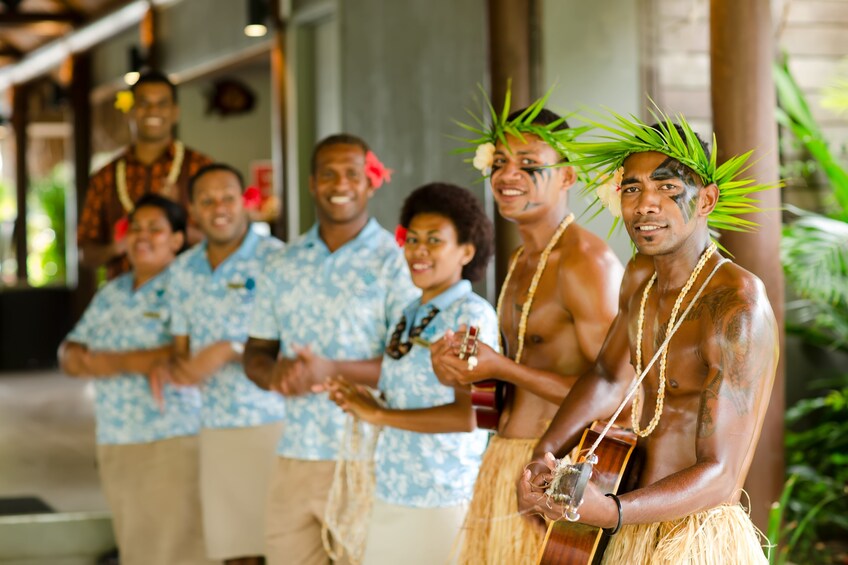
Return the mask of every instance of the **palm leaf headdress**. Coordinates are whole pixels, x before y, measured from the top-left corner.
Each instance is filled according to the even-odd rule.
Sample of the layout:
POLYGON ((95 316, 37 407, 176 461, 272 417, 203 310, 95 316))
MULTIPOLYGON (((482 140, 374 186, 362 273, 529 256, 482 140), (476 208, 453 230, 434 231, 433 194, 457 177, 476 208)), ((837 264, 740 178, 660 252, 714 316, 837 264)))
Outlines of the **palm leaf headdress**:
MULTIPOLYGON (((528 106, 517 116, 510 120, 511 94, 511 81, 509 81, 503 107, 500 112, 496 111, 485 90, 480 87, 485 105, 479 115, 467 109, 473 123, 469 124, 454 120, 456 124, 468 133, 472 137, 456 137, 468 145, 453 151, 460 154, 475 153, 475 157, 464 160, 470 163, 486 177, 489 173, 496 145, 499 141, 504 147, 509 148, 507 136, 511 136, 524 142, 526 134, 535 135, 551 147, 564 159, 570 161, 571 156, 567 146, 581 134, 591 128, 585 127, 574 128, 564 127, 568 116, 562 117, 549 124, 534 123, 545 106, 553 90, 553 86, 541 97, 528 106)), ((572 165, 568 161, 556 165, 572 165)))
POLYGON ((616 224, 620 213, 620 191, 615 181, 620 182, 620 169, 628 155, 643 152, 658 152, 673 158, 699 175, 705 185, 715 183, 719 191, 718 203, 708 219, 709 229, 714 230, 751 231, 757 227, 756 223, 738 216, 761 211, 749 194, 774 188, 780 185, 757 184, 752 178, 738 178, 752 165, 748 162, 753 150, 731 158, 720 165, 716 162, 716 140, 713 134, 711 155, 707 155, 697 135, 682 115, 677 115, 675 121, 656 107, 650 112, 657 123, 652 126, 633 116, 626 117, 611 111, 609 120, 605 122, 584 118, 582 120, 602 132, 595 141, 574 141, 566 143, 566 149, 573 157, 572 165, 582 169, 591 179, 583 190, 596 193, 596 201, 607 207, 616 218, 616 224))

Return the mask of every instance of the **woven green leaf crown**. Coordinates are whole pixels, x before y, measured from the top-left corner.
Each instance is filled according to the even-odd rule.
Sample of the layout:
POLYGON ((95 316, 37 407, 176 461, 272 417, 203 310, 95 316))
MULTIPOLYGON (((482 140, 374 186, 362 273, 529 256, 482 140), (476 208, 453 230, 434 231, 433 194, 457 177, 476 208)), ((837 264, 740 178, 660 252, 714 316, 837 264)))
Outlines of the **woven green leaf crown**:
MULTIPOLYGON (((495 144, 499 142, 508 148, 507 135, 512 136, 524 142, 524 134, 533 134, 550 146, 563 158, 571 159, 567 146, 590 128, 586 127, 557 129, 565 125, 567 116, 548 124, 538 124, 534 122, 544 108, 553 90, 553 86, 541 97, 528 106, 517 116, 509 120, 511 101, 511 81, 508 81, 503 108, 500 112, 496 111, 485 90, 480 87, 485 105, 479 115, 469 110, 465 110, 474 122, 469 124, 454 120, 458 126, 470 133, 474 137, 457 137, 461 141, 469 145, 458 149, 453 153, 475 153, 480 146, 488 143, 495 144), (486 123, 485 111, 488 111, 490 124, 486 123)), ((557 165, 569 165, 572 163, 558 163, 557 165)), ((474 160, 469 158, 464 160, 470 163, 474 160)))
POLYGON ((752 165, 748 162, 753 150, 733 157, 718 166, 716 160, 716 140, 713 134, 711 155, 707 155, 695 132, 682 115, 676 115, 676 122, 683 134, 675 127, 675 121, 656 107, 650 112, 657 124, 653 127, 632 115, 628 118, 611 111, 609 120, 605 122, 580 117, 582 121, 602 131, 595 141, 573 141, 565 143, 566 149, 573 158, 571 164, 581 169, 592 178, 583 190, 594 193, 599 186, 608 181, 629 155, 641 152, 660 152, 678 161, 700 176, 705 185, 715 183, 719 191, 718 203, 708 219, 709 229, 714 230, 751 231, 757 227, 757 223, 738 216, 761 211, 748 195, 754 193, 775 188, 780 185, 757 184, 752 178, 738 178, 752 165))

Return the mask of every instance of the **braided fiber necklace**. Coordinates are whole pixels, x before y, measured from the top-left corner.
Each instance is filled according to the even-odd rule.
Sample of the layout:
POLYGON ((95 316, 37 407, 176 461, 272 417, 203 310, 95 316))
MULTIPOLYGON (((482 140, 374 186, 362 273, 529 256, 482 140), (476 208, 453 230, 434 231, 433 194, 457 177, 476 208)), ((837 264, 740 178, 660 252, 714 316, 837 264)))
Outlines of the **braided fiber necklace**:
MULTIPOLYGON (((119 199, 127 215, 134 210, 134 203, 129 194, 126 175, 127 163, 125 158, 121 158, 116 165, 115 180, 119 199)), ((171 165, 165 185, 166 189, 175 185, 181 171, 185 153, 185 145, 177 139, 174 143, 174 158, 171 165)))
MULTIPOLYGON (((529 315, 536 290, 546 266, 550 254, 566 229, 574 221, 574 214, 569 214, 559 225, 541 254, 534 274, 528 289, 527 298, 523 305, 518 330, 516 354, 514 358, 515 363, 520 363, 524 347, 524 342, 529 315)), ((497 317, 500 322, 504 296, 519 258, 525 249, 522 245, 518 250, 511 262, 497 301, 497 317)), ((503 342, 500 349, 505 350, 503 342)))
MULTIPOLYGON (((660 421, 664 404, 668 347, 663 352, 660 359, 659 380, 654 416, 645 429, 640 429, 639 414, 639 401, 640 395, 636 395, 633 400, 633 406, 631 416, 631 422, 634 432, 641 437, 648 437, 654 430, 660 421)), ((683 300, 691 288, 706 263, 717 249, 716 244, 712 241, 700 258, 688 280, 679 293, 672 310, 671 316, 666 329, 667 336, 674 328, 678 313, 683 300)), ((638 327, 636 349, 636 375, 642 374, 642 344, 645 308, 648 296, 657 276, 656 271, 644 289, 641 301, 638 322, 638 327)))

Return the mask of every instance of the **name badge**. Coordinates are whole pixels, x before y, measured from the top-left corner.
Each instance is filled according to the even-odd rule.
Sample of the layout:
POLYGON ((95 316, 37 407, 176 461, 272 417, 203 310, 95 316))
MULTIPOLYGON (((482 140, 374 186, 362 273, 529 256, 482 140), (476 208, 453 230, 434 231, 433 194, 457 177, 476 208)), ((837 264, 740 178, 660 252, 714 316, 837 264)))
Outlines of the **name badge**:
POLYGON ((249 291, 254 289, 256 285, 254 278, 248 278, 242 282, 238 281, 228 282, 227 284, 227 288, 232 290, 245 289, 249 291))

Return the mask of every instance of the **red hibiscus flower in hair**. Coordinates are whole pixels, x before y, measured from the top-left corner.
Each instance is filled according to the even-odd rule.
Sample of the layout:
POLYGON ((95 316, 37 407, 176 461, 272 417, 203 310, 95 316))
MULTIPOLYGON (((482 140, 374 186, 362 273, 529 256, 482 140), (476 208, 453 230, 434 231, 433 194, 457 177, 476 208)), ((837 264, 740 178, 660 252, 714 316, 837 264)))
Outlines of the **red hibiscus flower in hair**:
POLYGON ((408 229, 401 225, 397 225, 395 232, 395 241, 397 242, 398 246, 403 247, 405 244, 408 229))
POLYGON ((243 193, 243 203, 245 208, 249 210, 258 210, 261 208, 262 200, 262 195, 258 187, 254 186, 248 186, 243 193))
POLYGON ((124 216, 115 223, 113 229, 114 237, 114 241, 117 242, 123 240, 127 233, 129 228, 129 218, 126 216, 124 216))
POLYGON ((384 182, 391 182, 391 175, 393 171, 390 169, 386 168, 373 152, 369 150, 366 154, 365 173, 374 189, 381 187, 384 182))

